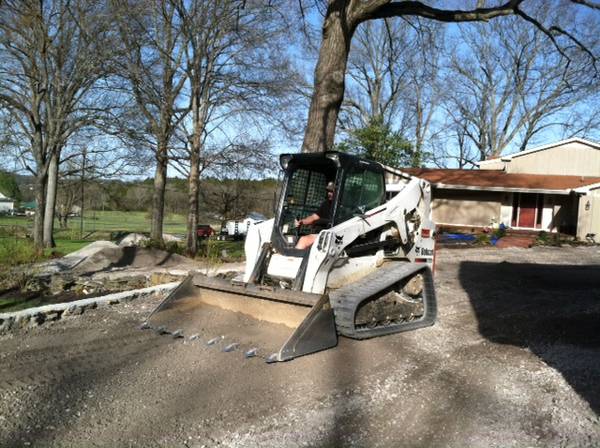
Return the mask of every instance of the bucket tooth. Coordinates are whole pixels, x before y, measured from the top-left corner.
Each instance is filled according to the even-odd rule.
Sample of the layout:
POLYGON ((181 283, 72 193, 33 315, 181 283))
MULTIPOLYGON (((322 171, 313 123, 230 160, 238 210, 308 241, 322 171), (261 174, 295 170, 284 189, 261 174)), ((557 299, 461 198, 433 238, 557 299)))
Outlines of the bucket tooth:
POLYGON ((183 330, 179 329, 177 329, 171 333, 171 336, 175 339, 182 338, 184 337, 183 332, 183 330))
POLYGON ((257 356, 258 350, 257 348, 251 348, 251 349, 245 352, 244 355, 246 358, 250 358, 255 357, 257 356))
POLYGON ((230 352, 234 351, 239 347, 239 343, 231 343, 229 344, 223 348, 223 352, 230 352))
POLYGON ((210 346, 214 345, 218 343, 224 339, 224 336, 217 336, 219 337, 215 337, 207 341, 207 345, 210 346))

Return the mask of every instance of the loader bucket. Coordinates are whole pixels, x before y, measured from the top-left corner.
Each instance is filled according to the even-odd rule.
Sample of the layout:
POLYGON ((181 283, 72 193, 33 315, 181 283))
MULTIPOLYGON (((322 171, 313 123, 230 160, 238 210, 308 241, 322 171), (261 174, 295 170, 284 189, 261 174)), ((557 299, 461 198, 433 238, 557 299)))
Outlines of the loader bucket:
POLYGON ((310 294, 296 291, 261 287, 249 284, 235 284, 228 280, 208 277, 200 274, 191 274, 151 313, 144 326, 162 333, 178 336, 215 340, 214 335, 223 339, 223 344, 230 342, 228 347, 257 348, 259 353, 269 362, 290 360, 296 357, 333 347, 338 343, 333 312, 327 295, 310 294))

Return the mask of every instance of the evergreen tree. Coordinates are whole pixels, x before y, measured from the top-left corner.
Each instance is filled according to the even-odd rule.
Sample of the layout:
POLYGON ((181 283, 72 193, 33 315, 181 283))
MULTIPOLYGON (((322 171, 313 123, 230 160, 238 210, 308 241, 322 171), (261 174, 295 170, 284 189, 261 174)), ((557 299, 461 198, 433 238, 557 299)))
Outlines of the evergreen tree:
POLYGON ((8 172, 0 171, 0 193, 9 198, 13 199, 17 201, 21 201, 21 193, 18 186, 16 179, 14 175, 8 172))
POLYGON ((422 161, 418 152, 414 151, 413 145, 398 132, 392 130, 390 126, 385 124, 381 116, 376 116, 371 119, 367 126, 357 129, 351 131, 346 139, 337 145, 337 149, 343 152, 351 153, 363 158, 379 162, 386 165, 394 167, 406 167, 408 166, 417 167, 421 165, 422 161))

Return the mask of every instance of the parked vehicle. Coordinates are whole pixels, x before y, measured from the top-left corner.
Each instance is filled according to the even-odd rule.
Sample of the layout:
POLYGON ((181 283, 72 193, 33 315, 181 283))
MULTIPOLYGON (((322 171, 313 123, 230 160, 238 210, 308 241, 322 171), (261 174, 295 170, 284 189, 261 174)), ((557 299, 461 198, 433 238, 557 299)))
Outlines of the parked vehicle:
POLYGON ((245 219, 238 221, 234 220, 226 221, 222 226, 219 235, 219 240, 241 240, 245 238, 249 230, 250 226, 261 223, 267 219, 265 217, 257 213, 250 213, 245 219))
POLYGON ((214 229, 209 225, 203 224, 199 224, 201 225, 197 225, 197 236, 200 238, 208 238, 214 235, 215 233, 214 229))

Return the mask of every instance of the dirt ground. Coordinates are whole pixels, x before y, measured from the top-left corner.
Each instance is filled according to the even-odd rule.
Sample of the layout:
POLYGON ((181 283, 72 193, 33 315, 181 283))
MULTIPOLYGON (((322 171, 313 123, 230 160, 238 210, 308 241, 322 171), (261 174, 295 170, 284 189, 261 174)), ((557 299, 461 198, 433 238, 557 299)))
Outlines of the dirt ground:
MULTIPOLYGON (((590 248, 478 249, 444 249, 438 254, 436 280, 440 319, 434 327, 365 341, 341 339, 337 348, 284 363, 266 364, 262 358, 245 359, 241 351, 221 352, 228 335, 219 344, 207 346, 203 337, 221 332, 207 324, 199 340, 177 339, 137 329, 159 299, 131 302, 0 337, 0 447, 42 446, 63 447, 99 446, 240 447, 356 446, 361 447, 499 447, 600 446, 600 248, 590 248)), ((270 327, 267 334, 277 335, 278 327, 270 327)))

